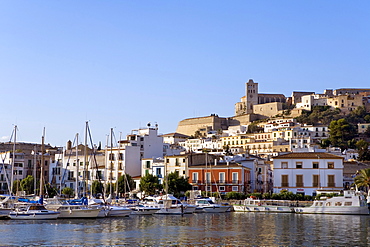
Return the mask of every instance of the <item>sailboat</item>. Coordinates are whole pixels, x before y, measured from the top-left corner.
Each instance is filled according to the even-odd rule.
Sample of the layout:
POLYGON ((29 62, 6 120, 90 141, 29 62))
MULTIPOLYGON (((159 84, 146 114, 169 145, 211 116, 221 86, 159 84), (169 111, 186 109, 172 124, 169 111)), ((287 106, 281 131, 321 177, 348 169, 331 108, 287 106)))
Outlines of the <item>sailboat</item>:
MULTIPOLYGON (((109 168, 110 172, 109 176, 110 182, 110 193, 108 199, 107 197, 107 202, 109 203, 108 207, 109 209, 107 217, 125 217, 130 215, 132 210, 127 207, 119 205, 112 205, 113 199, 112 197, 113 193, 113 186, 112 182, 113 172, 113 164, 112 160, 114 160, 113 157, 113 137, 114 133, 113 132, 113 128, 111 128, 110 137, 110 153, 108 161, 109 161, 109 168)), ((116 181, 116 195, 118 198, 118 176, 119 158, 120 154, 119 151, 117 156, 116 173, 117 174, 116 181)))
MULTIPOLYGON (((79 178, 78 149, 78 132, 75 137, 76 143, 76 173, 75 200, 66 201, 56 197, 45 200, 47 204, 46 203, 46 208, 51 210, 55 210, 61 213, 60 214, 59 218, 97 218, 102 208, 92 207, 87 205, 87 201, 86 197, 81 198, 83 199, 78 199, 79 192, 79 183, 78 176, 79 178)), ((86 121, 86 133, 88 129, 88 124, 86 121)), ((86 142, 87 138, 86 136, 85 141, 85 147, 87 146, 86 142)), ((85 165, 86 163, 86 157, 85 159, 85 165)))
POLYGON ((12 157, 11 171, 10 182, 9 180, 5 165, 5 158, 2 157, 2 165, 0 169, 0 173, 3 172, 5 176, 7 182, 9 193, 8 195, 1 196, 0 199, 1 199, 0 204, 0 218, 9 218, 9 214, 14 208, 14 204, 16 201, 16 197, 14 197, 12 191, 13 191, 14 171, 15 157, 16 145, 17 125, 15 125, 14 128, 10 142, 14 135, 13 144, 13 150, 11 154, 9 151, 9 158, 12 157))
MULTIPOLYGON (((15 208, 9 213, 9 217, 12 219, 30 220, 45 219, 57 219, 60 213, 56 211, 46 209, 43 203, 43 192, 44 180, 43 176, 44 152, 44 145, 45 127, 44 129, 42 139, 42 159, 40 173, 40 189, 39 200, 35 201, 31 201, 27 199, 22 200, 18 199, 19 202, 14 204, 15 208)), ((15 148, 13 148, 13 164, 14 164, 15 154, 15 148)), ((14 165, 12 167, 12 171, 14 171, 14 165)), ((13 189, 13 183, 11 187, 13 189)), ((13 182, 13 176, 12 179, 13 182)))

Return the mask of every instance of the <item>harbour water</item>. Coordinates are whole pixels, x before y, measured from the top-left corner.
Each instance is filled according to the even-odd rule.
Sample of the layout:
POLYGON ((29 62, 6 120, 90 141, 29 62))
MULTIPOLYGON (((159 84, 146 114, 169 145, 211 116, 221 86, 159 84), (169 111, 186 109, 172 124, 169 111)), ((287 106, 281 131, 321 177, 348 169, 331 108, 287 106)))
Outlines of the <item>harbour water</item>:
POLYGON ((83 219, 67 220, 63 219, 57 220, 0 220, 0 246, 42 245, 49 246, 68 246, 89 245, 98 246, 115 245, 138 246, 272 246, 370 246, 370 216, 336 215, 308 215, 261 213, 234 213, 208 214, 198 214, 179 216, 160 215, 148 216, 133 216, 122 218, 83 219))

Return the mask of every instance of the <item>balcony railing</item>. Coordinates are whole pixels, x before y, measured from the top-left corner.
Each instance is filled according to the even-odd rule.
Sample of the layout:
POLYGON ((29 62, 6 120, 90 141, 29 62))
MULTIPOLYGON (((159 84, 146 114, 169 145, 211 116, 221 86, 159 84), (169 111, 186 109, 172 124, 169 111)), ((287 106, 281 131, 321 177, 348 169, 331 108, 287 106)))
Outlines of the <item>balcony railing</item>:
POLYGON ((284 187, 289 187, 289 183, 282 183, 281 186, 284 187))
POLYGON ((198 183, 200 181, 198 180, 192 180, 192 183, 198 183))
POLYGON ((238 184, 239 182, 239 180, 232 180, 232 184, 238 184))
POLYGON ((328 187, 335 187, 335 183, 328 183, 328 187))
POLYGON ((319 183, 314 183, 313 182, 312 187, 319 187, 319 183))
POLYGON ((224 180, 218 180, 217 183, 220 184, 225 184, 227 182, 224 180))
POLYGON ((303 187, 304 186, 303 183, 296 183, 296 187, 303 187))

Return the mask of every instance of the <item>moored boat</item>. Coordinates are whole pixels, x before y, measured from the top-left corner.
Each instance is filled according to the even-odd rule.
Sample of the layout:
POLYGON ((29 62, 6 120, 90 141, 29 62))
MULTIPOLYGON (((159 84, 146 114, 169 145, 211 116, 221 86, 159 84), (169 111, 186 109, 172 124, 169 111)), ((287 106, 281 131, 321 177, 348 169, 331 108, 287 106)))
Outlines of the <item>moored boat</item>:
POLYGON ((297 203, 293 201, 279 200, 262 200, 252 197, 250 197, 238 204, 234 204, 232 209, 236 212, 263 212, 284 213, 293 213, 294 211, 294 207, 297 206, 297 203))
POLYGON ((59 218, 97 218, 99 213, 101 209, 99 208, 90 207, 82 204, 80 205, 77 203, 71 204, 67 202, 69 201, 62 201, 56 198, 51 198, 53 199, 48 199, 47 198, 45 207, 50 210, 58 211, 60 214, 59 218))
POLYGON ((40 220, 53 219, 57 219, 60 214, 59 212, 48 210, 42 205, 40 204, 20 204, 16 206, 15 210, 14 210, 9 213, 9 217, 12 219, 25 220, 40 220))
POLYGON ((369 210, 365 196, 363 192, 350 190, 345 190, 343 196, 337 196, 330 198, 325 196, 320 198, 320 199, 313 202, 312 206, 306 207, 299 207, 295 208, 295 213, 302 214, 338 214, 361 215, 369 215, 369 210))
POLYGON ((171 194, 166 194, 168 195, 158 196, 150 196, 143 199, 142 204, 146 206, 151 207, 159 208, 160 209, 154 213, 156 214, 179 214, 192 213, 194 212, 196 208, 195 206, 191 206, 189 207, 171 194))
POLYGON ((196 212, 215 213, 220 213, 227 212, 230 208, 230 206, 223 205, 215 203, 209 198, 196 198, 195 200, 194 198, 194 203, 197 207, 196 212))
POLYGON ((151 215, 158 211, 160 208, 157 207, 153 207, 141 205, 136 205, 128 208, 132 209, 131 214, 136 215, 151 215))

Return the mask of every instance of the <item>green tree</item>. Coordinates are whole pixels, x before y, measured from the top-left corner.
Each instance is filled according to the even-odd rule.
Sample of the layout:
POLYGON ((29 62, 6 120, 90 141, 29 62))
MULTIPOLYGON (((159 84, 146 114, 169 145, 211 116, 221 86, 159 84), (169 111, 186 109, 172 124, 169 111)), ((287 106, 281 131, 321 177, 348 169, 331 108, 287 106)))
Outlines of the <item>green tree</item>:
POLYGON ((359 140, 356 144, 356 146, 358 150, 358 155, 359 153, 358 160, 361 161, 370 161, 370 156, 369 143, 363 140, 359 140))
POLYGON ((165 179, 165 186, 167 187, 168 191, 165 192, 172 194, 173 194, 178 197, 179 196, 182 194, 184 194, 186 191, 191 189, 191 186, 188 181, 188 178, 185 178, 181 176, 179 176, 178 172, 173 172, 169 174, 168 174, 166 178, 165 179), (167 185, 168 182, 168 187, 167 185))
POLYGON ((69 187, 66 187, 62 189, 62 193, 63 195, 67 195, 70 199, 71 196, 72 198, 74 194, 74 190, 73 189, 69 187))
POLYGON ((135 188, 135 182, 129 174, 126 174, 118 178, 118 193, 123 194, 127 192, 129 192, 135 188))
POLYGON ((368 191, 369 190, 370 182, 370 168, 366 168, 368 169, 363 169, 359 171, 358 175, 356 176, 354 180, 355 184, 359 187, 366 187, 368 191))
POLYGON ((156 191, 161 189, 162 187, 159 183, 159 178, 151 174, 147 174, 140 179, 140 184, 139 186, 141 191, 145 193, 147 195, 152 195, 156 194, 156 191))
POLYGON ((34 191, 34 180, 33 176, 29 175, 27 177, 22 180, 21 180, 20 184, 21 190, 25 191, 27 195, 28 194, 32 194, 34 191))
POLYGON ((96 180, 94 181, 93 182, 91 188, 92 194, 95 198, 98 194, 103 194, 104 188, 103 184, 100 181, 96 180))
POLYGON ((48 197, 51 198, 57 195, 58 193, 57 189, 54 187, 49 183, 48 183, 44 185, 45 187, 45 195, 46 193, 48 197))
POLYGON ((13 181, 13 187, 12 191, 13 195, 15 195, 17 191, 21 190, 20 181, 21 180, 17 180, 13 181))
POLYGON ((356 134, 356 128, 345 119, 343 118, 341 119, 332 121, 329 127, 330 131, 330 135, 329 139, 333 146, 335 146, 339 147, 343 150, 349 147, 348 146, 348 141, 354 139, 354 138, 356 134))
POLYGON ((323 149, 324 148, 330 147, 331 143, 332 142, 328 139, 324 139, 322 140, 321 141, 320 145, 323 149))
POLYGON ((111 183, 107 183, 106 187, 105 192, 108 196, 109 194, 110 196, 111 190, 113 194, 115 191, 115 184, 111 183), (112 186, 112 191, 111 189, 112 186))
POLYGON ((264 131, 264 129, 262 127, 258 126, 259 125, 255 122, 252 122, 252 123, 248 125, 248 128, 247 133, 259 133, 264 131))

